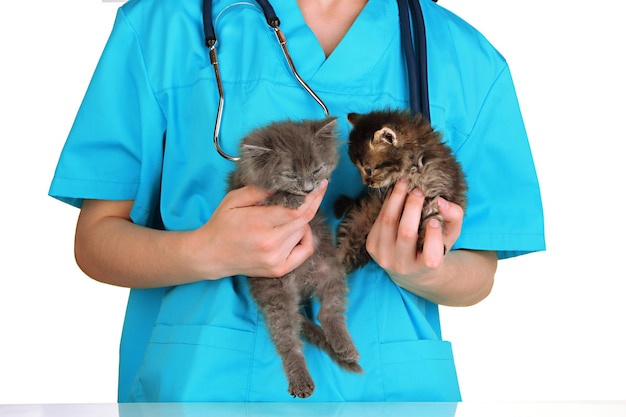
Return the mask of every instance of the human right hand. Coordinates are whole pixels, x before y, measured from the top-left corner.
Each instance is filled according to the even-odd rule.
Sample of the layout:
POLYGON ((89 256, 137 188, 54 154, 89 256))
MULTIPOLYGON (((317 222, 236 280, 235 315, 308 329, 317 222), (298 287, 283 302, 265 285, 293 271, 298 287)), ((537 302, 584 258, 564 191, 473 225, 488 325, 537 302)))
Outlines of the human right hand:
POLYGON ((133 288, 147 288, 162 287, 220 278, 238 274, 250 276, 281 277, 301 264, 313 253, 313 238, 308 222, 314 217, 321 203, 327 184, 326 180, 317 191, 307 196, 305 201, 297 210, 278 206, 259 205, 269 194, 255 187, 245 187, 228 193, 209 220, 198 229, 189 231, 166 231, 147 228, 133 223, 130 217, 133 201, 85 200, 77 223, 75 242, 75 256, 78 265, 86 274, 96 280, 118 286, 133 288))
POLYGON ((190 234, 191 250, 195 257, 195 264, 199 274, 210 280, 238 274, 255 277, 281 277, 296 268, 312 255, 314 250, 312 233, 308 223, 313 219, 320 205, 327 187, 327 180, 320 188, 306 197, 305 202, 295 210, 284 207, 260 205, 270 194, 256 187, 248 186, 232 191, 227 194, 208 221, 200 228, 190 234))

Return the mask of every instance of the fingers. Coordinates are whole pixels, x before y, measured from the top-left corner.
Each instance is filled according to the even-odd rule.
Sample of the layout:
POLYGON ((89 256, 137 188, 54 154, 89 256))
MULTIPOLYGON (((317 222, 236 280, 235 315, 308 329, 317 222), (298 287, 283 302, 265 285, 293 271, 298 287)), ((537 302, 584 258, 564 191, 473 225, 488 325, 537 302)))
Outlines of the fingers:
MULTIPOLYGON (((285 260, 284 267, 286 271, 290 271, 300 265, 314 253, 314 241, 311 229, 309 223, 317 213, 327 187, 327 182, 325 179, 318 190, 314 193, 308 196, 305 202, 298 208, 294 210, 281 207, 275 207, 281 210, 282 214, 275 218, 277 222, 274 227, 276 234, 281 242, 278 252, 288 254, 285 260), (285 209, 288 213, 284 213, 285 209)), ((281 271, 277 276, 284 275, 281 271)))
POLYGON ((454 244, 460 235, 464 213, 463 209, 459 205, 453 204, 444 199, 439 196, 438 203, 438 210, 444 220, 443 228, 439 220, 433 219, 429 220, 426 228, 422 258, 423 265, 430 269, 436 269, 440 267, 446 254, 454 244))
POLYGON ((276 227, 287 226, 286 231, 299 229, 313 219, 323 199, 328 184, 328 180, 323 180, 318 189, 313 193, 307 196, 305 202, 295 210, 280 206, 259 206, 266 200, 270 193, 254 186, 246 186, 229 192, 221 204, 231 209, 247 208, 258 206, 259 216, 266 220, 272 227, 276 227))
POLYGON ((396 183, 384 202, 377 218, 367 238, 367 250, 380 266, 386 269, 401 270, 410 269, 417 257, 417 237, 422 206, 424 201, 424 197, 420 190, 413 190, 407 196, 408 184, 407 180, 401 179, 396 183))
POLYGON ((311 229, 308 223, 312 220, 318 210, 327 188, 327 180, 321 183, 319 189, 307 196, 304 203, 300 207, 293 209, 277 205, 261 205, 270 194, 256 187, 248 186, 230 192, 222 203, 233 215, 232 222, 233 227, 240 229, 244 240, 250 265, 245 274, 249 276, 270 276, 279 277, 294 269, 311 256, 314 250, 314 243, 311 229))
POLYGON ((401 179, 395 185, 385 200, 370 232, 373 241, 376 241, 378 246, 383 247, 387 247, 391 245, 395 246, 397 234, 397 230, 402 214, 407 195, 408 183, 401 179))
POLYGON ((440 197, 438 200, 438 209, 444 220, 444 243, 447 250, 449 250, 459 237, 461 233, 462 226, 464 215, 464 211, 462 207, 456 204, 453 204, 440 197))
POLYGON ((272 206, 274 216, 270 217, 274 227, 279 228, 288 233, 302 228, 310 222, 316 214, 323 199, 328 184, 328 180, 323 180, 318 189, 313 193, 307 196, 305 201, 301 206, 296 209, 289 209, 284 207, 276 206, 272 206))
MULTIPOLYGON (((314 249, 314 240, 311 228, 310 227, 306 227, 302 236, 292 249, 289 254, 285 262, 285 271, 291 271, 306 261, 309 257, 313 255, 314 249)), ((284 276, 284 273, 279 274, 284 276)))
POLYGON ((432 270, 439 268, 443 262, 444 254, 444 236, 441 224, 437 219, 430 219, 427 224, 426 228, 423 248, 421 256, 421 261, 425 268, 432 270))
POLYGON ((413 189, 407 197, 399 223, 397 235, 397 253, 398 259, 405 259, 414 262, 417 255, 417 245, 421 213, 424 202, 424 195, 419 189, 413 189))
POLYGON ((385 200, 367 240, 367 250, 375 261, 383 268, 396 274, 405 275, 421 270, 433 270, 439 268, 443 263, 445 252, 444 248, 449 250, 459 237, 464 213, 462 208, 441 198, 437 200, 438 208, 444 222, 443 226, 437 219, 430 219, 426 225, 423 248, 419 250, 417 246, 419 230, 423 207, 425 202, 425 195, 419 190, 415 189, 407 194, 408 184, 406 180, 399 180, 385 200))

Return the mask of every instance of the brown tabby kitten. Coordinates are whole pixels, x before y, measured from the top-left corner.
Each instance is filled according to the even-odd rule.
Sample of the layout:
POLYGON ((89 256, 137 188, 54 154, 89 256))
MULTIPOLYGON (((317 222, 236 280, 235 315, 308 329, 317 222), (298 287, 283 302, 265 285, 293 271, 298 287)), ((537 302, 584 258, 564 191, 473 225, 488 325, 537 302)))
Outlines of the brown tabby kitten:
POLYGON ((377 217, 388 190, 403 176, 409 181, 409 191, 416 188, 421 190, 425 197, 418 236, 418 249, 422 249, 426 223, 434 217, 443 224, 443 219, 439 213, 437 201, 440 196, 465 208, 467 187, 462 169, 448 146, 441 141, 442 135, 434 130, 428 121, 420 115, 413 116, 407 111, 384 110, 363 114, 350 113, 347 118, 353 126, 349 139, 349 157, 359 170, 364 184, 369 187, 365 194, 353 201, 346 197, 339 200, 335 207, 336 214, 340 216, 346 214, 338 229, 337 238, 339 255, 348 271, 361 267, 371 259, 365 248, 367 236, 377 217))
MULTIPOLYGON (((315 254, 298 268, 281 278, 250 278, 249 283, 251 294, 265 318, 268 330, 280 357, 289 383, 288 392, 295 397, 306 398, 313 393, 314 383, 309 373, 302 351, 303 345, 300 336, 327 352, 334 361, 347 370, 354 372, 363 372, 357 362, 359 355, 348 332, 344 317, 347 288, 344 269, 336 255, 336 251, 329 228, 318 214, 310 223, 315 241, 315 254), (301 306, 313 296, 317 296, 320 302, 320 310, 318 317, 321 327, 303 314, 301 306)), ((254 131, 242 140, 240 151, 241 157, 229 180, 230 190, 249 185, 255 185, 274 194, 264 203, 270 205, 281 205, 292 208, 299 207, 304 201, 307 194, 317 190, 322 180, 328 178, 338 162, 337 144, 335 134, 336 118, 328 118, 320 121, 280 122, 254 131)))

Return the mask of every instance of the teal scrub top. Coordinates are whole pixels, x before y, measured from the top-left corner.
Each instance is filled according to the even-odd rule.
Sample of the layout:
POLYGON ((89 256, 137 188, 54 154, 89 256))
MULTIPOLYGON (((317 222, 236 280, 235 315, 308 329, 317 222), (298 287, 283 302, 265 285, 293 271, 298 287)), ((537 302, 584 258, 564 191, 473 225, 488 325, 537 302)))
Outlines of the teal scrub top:
MULTIPOLYGON (((220 157, 213 147, 212 136, 218 100, 215 77, 203 39, 200 0, 131 0, 122 6, 61 155, 49 194, 79 208, 83 199, 134 200, 131 216, 134 223, 171 230, 190 230, 204 225, 225 194, 227 174, 234 164, 220 157)), ((501 259, 544 249, 543 215, 536 173, 507 61, 472 27, 434 2, 422 1, 427 37, 431 118, 457 156, 466 172, 469 187, 468 206, 457 248, 497 251, 501 259)), ((246 277, 239 276, 173 287, 130 292, 120 351, 119 401, 289 401, 287 382, 262 318, 248 292, 246 277)), ((349 293, 346 317, 349 329, 360 352, 364 375, 355 375, 341 370, 316 348, 306 345, 304 353, 317 389, 308 401, 457 401, 461 399, 450 342, 442 340, 437 305, 397 287, 377 265, 372 262, 348 277, 349 293)), ((332 116, 338 116, 341 158, 321 208, 335 228, 339 220, 332 215, 333 201, 341 194, 357 196, 363 189, 358 173, 346 155, 346 141, 349 129, 345 114, 384 108, 408 108, 406 66, 401 51, 396 1, 370 0, 339 45, 327 59, 294 0, 273 1, 298 72, 326 103, 332 116)), ((219 41, 217 47, 226 98, 220 138, 225 152, 236 155, 239 140, 249 131, 276 120, 324 117, 321 109, 293 78, 273 33, 255 2, 214 0, 214 20, 219 41)))

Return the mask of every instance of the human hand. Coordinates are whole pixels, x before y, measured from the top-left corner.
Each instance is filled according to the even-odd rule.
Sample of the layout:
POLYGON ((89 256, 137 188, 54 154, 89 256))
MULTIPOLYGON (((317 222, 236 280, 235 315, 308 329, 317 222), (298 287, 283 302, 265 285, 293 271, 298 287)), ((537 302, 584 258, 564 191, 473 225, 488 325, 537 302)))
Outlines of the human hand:
POLYGON ((366 246, 367 250, 374 260, 389 274, 392 279, 403 282, 418 279, 425 274, 439 269, 444 261, 444 248, 451 248, 460 235, 464 212, 460 206, 439 198, 438 205, 439 210, 444 220, 443 229, 438 220, 432 219, 428 222, 426 229, 423 250, 418 250, 417 241, 422 208, 424 201, 424 194, 419 190, 413 190, 407 194, 408 184, 406 180, 399 180, 387 197, 375 222, 368 236, 366 246))
POLYGON ((281 277, 296 268, 312 255, 314 248, 312 233, 308 224, 314 217, 322 201, 328 182, 324 181, 318 190, 306 196, 305 202, 299 207, 294 209, 273 205, 259 205, 268 198, 268 193, 256 187, 248 186, 229 192, 204 226, 193 232, 193 251, 199 269, 204 271, 205 276, 214 279, 238 274, 256 277, 281 277))

